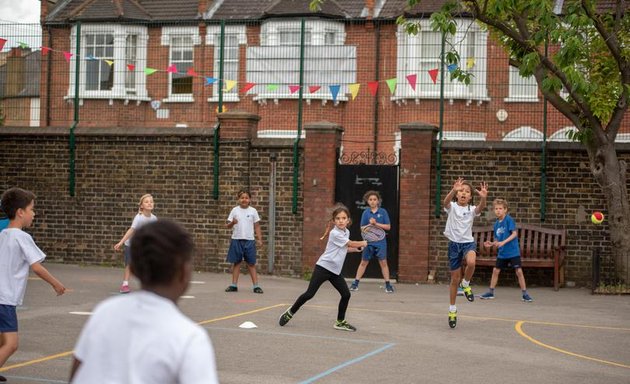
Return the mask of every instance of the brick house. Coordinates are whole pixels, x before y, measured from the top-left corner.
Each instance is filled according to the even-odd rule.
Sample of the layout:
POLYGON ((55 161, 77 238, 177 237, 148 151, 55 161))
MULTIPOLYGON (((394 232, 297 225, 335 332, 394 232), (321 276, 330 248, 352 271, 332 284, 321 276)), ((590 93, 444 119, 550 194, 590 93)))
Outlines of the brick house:
POLYGON ((11 126, 39 126, 40 107, 39 90, 40 85, 37 74, 40 73, 41 51, 32 52, 30 49, 12 48, 1 61, 5 61, 0 64, 0 115, 4 125, 11 126))

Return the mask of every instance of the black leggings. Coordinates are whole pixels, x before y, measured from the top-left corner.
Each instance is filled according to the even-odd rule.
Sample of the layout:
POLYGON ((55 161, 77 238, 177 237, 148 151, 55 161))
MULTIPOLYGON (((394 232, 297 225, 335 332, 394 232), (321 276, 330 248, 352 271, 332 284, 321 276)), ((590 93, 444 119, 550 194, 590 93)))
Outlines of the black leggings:
POLYGON ((318 290, 325 281, 330 281, 336 290, 340 293, 341 297, 338 308, 337 320, 344 320, 351 294, 344 279, 341 275, 337 275, 326 269, 316 264, 308 288, 296 301, 290 309, 294 315, 308 300, 312 299, 318 290))

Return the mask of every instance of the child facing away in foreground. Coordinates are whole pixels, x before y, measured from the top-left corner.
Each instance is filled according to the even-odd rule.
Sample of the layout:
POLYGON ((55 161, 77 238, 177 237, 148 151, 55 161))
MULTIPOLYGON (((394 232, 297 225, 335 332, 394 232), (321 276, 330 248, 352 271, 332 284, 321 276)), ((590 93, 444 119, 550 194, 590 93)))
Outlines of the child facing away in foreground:
POLYGON ((381 207, 381 197, 379 191, 370 190, 364 194, 363 199, 369 206, 363 211, 360 224, 362 229, 368 226, 374 227, 380 231, 378 232, 383 234, 383 238, 375 241, 369 241, 367 246, 362 253, 362 259, 357 269, 355 280, 350 287, 350 291, 358 291, 360 280, 362 278, 369 263, 372 258, 377 258, 379 263, 384 280, 386 293, 393 293, 394 289, 390 282, 390 275, 387 260, 387 240, 385 237, 385 231, 389 231, 391 227, 389 216, 387 211, 381 207))
POLYGON ((349 209, 342 205, 338 205, 332 212, 332 221, 334 225, 330 231, 325 251, 319 258, 314 268, 308 288, 302 295, 298 297, 294 304, 279 317, 279 325, 283 326, 287 324, 301 307, 314 296, 325 281, 329 281, 341 296, 338 308, 337 320, 334 324, 334 329, 349 331, 356 331, 356 328, 345 320, 345 315, 351 295, 347 285, 341 273, 344 261, 348 252, 359 252, 368 245, 366 241, 353 241, 349 239, 350 233, 347 227, 351 224, 349 209))
POLYGON ((524 275, 521 266, 520 249, 517 234, 517 227, 515 222, 508 213, 508 204, 506 200, 498 198, 493 201, 494 212, 497 218, 494 224, 494 242, 486 241, 483 246, 487 248, 497 247, 497 257, 488 292, 480 296, 481 299, 495 299, 494 293, 498 280, 500 272, 510 267, 514 268, 522 294, 522 300, 526 302, 532 302, 533 300, 527 291, 524 275))
POLYGON ((82 330, 74 350, 74 358, 69 381, 74 384, 112 383, 165 384, 175 383, 198 384, 211 384, 218 383, 214 351, 207 332, 181 312, 177 305, 179 299, 189 286, 193 270, 192 264, 194 247, 192 236, 180 225, 167 219, 147 224, 136 231, 131 247, 131 272, 140 280, 141 290, 107 299, 98 305, 82 330))
POLYGON ((444 234, 448 239, 448 251, 449 267, 451 275, 450 287, 449 326, 455 329, 457 322, 457 312, 456 301, 458 286, 461 286, 468 301, 474 301, 474 295, 469 285, 475 269, 476 255, 476 244, 472 235, 472 230, 474 219, 485 208, 488 191, 486 182, 480 182, 480 190, 474 190, 471 184, 460 177, 456 181, 444 200, 444 209, 448 215, 444 234), (480 196, 479 206, 472 205, 473 190, 480 196), (465 258, 466 264, 463 279, 462 277, 461 268, 465 258))
POLYGON ((154 208, 154 200, 151 194, 145 194, 140 199, 138 207, 138 211, 133 220, 130 228, 126 232, 123 237, 118 243, 114 245, 114 250, 119 251, 124 244, 124 266, 125 264, 123 279, 119 292, 124 294, 130 292, 129 282, 130 276, 130 269, 129 265, 130 261, 130 249, 132 238, 135 232, 145 224, 156 221, 157 217, 152 212, 154 208))
POLYGON ((256 267, 257 253, 255 236, 259 247, 262 247, 262 235, 260 225, 260 218, 256 209, 250 206, 251 200, 251 196, 249 192, 241 189, 238 193, 238 201, 239 205, 233 208, 228 216, 226 227, 232 229, 231 240, 226 260, 232 264, 232 283, 224 290, 227 292, 237 292, 241 264, 244 259, 247 266, 253 284, 252 289, 254 293, 264 293, 258 282, 256 267))
MULTIPOLYGON (((1 202, 4 211, 9 219, 9 224, 7 228, 0 232, 0 368, 4 365, 11 355, 18 350, 18 322, 16 312, 16 307, 22 305, 29 274, 29 267, 40 278, 50 284, 58 296, 64 294, 66 289, 63 284, 52 275, 46 268, 41 265, 46 256, 35 243, 30 235, 22 230, 31 226, 35 215, 34 207, 35 196, 32 192, 17 188, 11 188, 2 195, 1 202)), ((6 377, 0 376, 0 382, 6 381, 6 377)))

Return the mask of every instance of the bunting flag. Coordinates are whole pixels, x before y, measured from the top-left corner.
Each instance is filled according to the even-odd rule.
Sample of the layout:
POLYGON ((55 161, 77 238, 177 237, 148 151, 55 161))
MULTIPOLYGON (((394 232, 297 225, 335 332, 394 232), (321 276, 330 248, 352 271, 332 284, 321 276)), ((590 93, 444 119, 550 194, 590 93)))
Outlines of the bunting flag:
POLYGON ((87 55, 86 58, 87 60, 92 61, 97 61, 98 59, 91 55, 87 55))
POLYGON ((4 46, 7 41, 6 39, 0 38, 0 52, 4 47, 4 46))
POLYGON ((436 68, 428 71, 429 74, 434 84, 436 84, 437 80, 437 77, 439 69, 437 68, 436 68))
POLYGON ((407 75, 406 78, 412 89, 413 90, 415 91, 416 90, 417 74, 409 74, 411 75, 407 75))
POLYGON ((447 68, 449 72, 449 73, 454 71, 458 68, 457 64, 451 64, 447 66, 447 68))
POLYGON ((148 76, 153 74, 159 70, 152 68, 145 68, 144 71, 145 75, 147 75, 148 76))
POLYGON ((211 77, 206 77, 206 85, 210 85, 214 83, 219 79, 211 77))
POLYGON ((103 60, 111 67, 114 63, 114 61, 105 59, 103 60))
POLYGON ((172 65, 169 65, 167 69, 167 73, 178 73, 177 68, 175 64, 170 64, 172 65))
POLYGON ((236 81, 232 80, 225 80, 225 87, 224 91, 227 92, 228 92, 233 88, 234 88, 237 83, 236 81))
POLYGON ((129 71, 134 71, 135 69, 135 65, 131 64, 127 64, 127 67, 129 71))
POLYGON ((473 57, 469 58, 468 58, 466 62, 466 68, 469 69, 473 67, 474 67, 475 63, 475 58, 471 58, 473 57))
POLYGON ((372 96, 376 96, 379 84, 378 81, 372 81, 367 83, 369 91, 372 96))
POLYGON ((318 91, 321 87, 322 86, 310 86, 308 87, 309 93, 314 93, 318 91))
POLYGON ((397 83, 397 78, 393 78, 386 80, 386 81, 391 93, 394 94, 396 89, 397 83))
POLYGON ((277 84, 269 84, 266 86, 266 90, 270 92, 276 91, 279 87, 279 85, 277 84))
POLYGON ((256 85, 256 83, 247 82, 241 89, 240 92, 242 93, 246 93, 256 85))
POLYGON ((289 85, 290 94, 293 94, 300 89, 300 86, 298 85, 289 85))
POLYGON ((23 42, 18 41, 18 45, 20 49, 28 49, 29 47, 29 45, 23 42))
POLYGON ((336 102, 337 97, 340 89, 340 85, 330 85, 329 88, 332 96, 333 102, 336 102))
POLYGON ((64 50, 63 54, 65 58, 66 62, 68 62, 69 63, 73 55, 73 54, 69 52, 65 52, 64 50))
POLYGON ((355 100, 356 96, 358 95, 360 87, 360 85, 359 83, 355 83, 353 84, 349 84, 348 87, 350 91, 352 98, 352 100, 355 100))
POLYGON ((189 67, 186 73, 187 75, 197 77, 199 76, 192 67, 190 69, 189 67))
MULTIPOLYGON (((49 52, 50 50, 51 52, 51 48, 45 47, 42 46, 41 49, 42 52, 42 56, 46 56, 49 52)), ((2 49, 0 46, 0 50, 2 49)))

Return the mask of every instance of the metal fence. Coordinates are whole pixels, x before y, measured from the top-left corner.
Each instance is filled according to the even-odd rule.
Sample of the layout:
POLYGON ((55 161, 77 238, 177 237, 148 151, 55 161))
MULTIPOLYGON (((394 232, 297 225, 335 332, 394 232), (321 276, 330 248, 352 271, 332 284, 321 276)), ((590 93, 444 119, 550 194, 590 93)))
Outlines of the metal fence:
POLYGON ((592 294, 630 294, 630 270, 628 267, 630 260, 629 254, 615 256, 607 252, 603 252, 601 248, 594 248, 592 255, 592 294))

